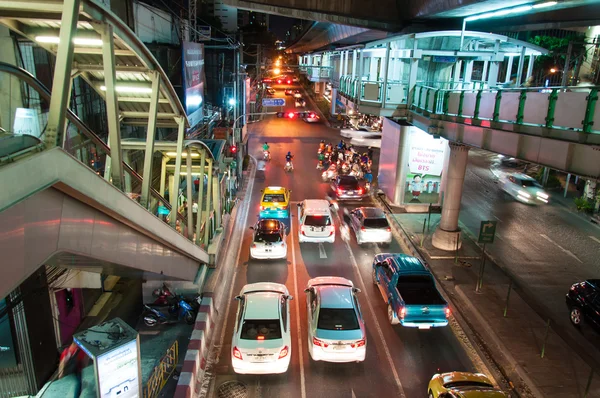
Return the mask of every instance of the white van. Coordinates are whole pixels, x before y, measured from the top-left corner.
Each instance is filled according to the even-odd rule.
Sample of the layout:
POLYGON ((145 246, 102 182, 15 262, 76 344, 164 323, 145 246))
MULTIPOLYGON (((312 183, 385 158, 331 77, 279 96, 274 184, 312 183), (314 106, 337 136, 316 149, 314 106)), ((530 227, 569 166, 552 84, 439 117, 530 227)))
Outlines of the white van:
POLYGON ((335 227, 333 218, 330 209, 330 205, 327 200, 317 199, 305 200, 298 204, 298 235, 300 243, 307 242, 319 243, 322 242, 334 243, 335 239, 335 227))

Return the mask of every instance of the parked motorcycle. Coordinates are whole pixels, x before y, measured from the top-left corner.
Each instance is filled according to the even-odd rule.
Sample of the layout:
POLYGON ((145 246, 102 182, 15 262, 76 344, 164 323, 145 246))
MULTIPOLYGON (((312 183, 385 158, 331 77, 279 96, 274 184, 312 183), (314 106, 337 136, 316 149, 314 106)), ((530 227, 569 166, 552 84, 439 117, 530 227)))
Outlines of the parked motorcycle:
POLYGON ((162 287, 154 290, 152 294, 156 299, 152 304, 158 306, 164 306, 171 305, 173 300, 175 296, 170 290, 166 283, 163 283, 162 287))
POLYGON ((150 327, 154 327, 161 324, 173 324, 184 319, 189 326, 195 322, 196 312, 190 303, 182 296, 177 296, 175 303, 169 307, 169 313, 173 311, 172 315, 168 315, 154 307, 144 304, 144 310, 143 319, 146 326, 150 327))

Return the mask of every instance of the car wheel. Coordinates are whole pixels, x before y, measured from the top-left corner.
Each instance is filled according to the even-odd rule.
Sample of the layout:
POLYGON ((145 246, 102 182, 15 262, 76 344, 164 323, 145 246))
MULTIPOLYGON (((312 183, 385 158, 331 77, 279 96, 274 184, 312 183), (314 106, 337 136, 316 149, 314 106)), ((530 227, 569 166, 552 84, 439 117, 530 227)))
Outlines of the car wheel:
POLYGON ((388 319, 391 325, 397 325, 399 322, 398 318, 395 315, 391 304, 388 304, 388 319))
POLYGON ((570 311, 570 317, 571 323, 575 326, 579 327, 583 322, 583 315, 581 309, 578 307, 572 307, 570 311))
POLYGON ((378 285, 378 283, 376 275, 376 270, 377 269, 373 268, 372 273, 372 281, 374 285, 378 285))

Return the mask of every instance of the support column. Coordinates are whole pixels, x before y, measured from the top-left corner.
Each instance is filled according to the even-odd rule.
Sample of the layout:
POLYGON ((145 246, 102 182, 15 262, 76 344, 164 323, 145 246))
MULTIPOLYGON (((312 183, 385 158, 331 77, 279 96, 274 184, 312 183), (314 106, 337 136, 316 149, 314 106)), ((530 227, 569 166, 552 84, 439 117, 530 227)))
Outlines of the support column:
POLYGON ((461 62, 460 60, 455 63, 454 68, 453 81, 455 84, 459 82, 460 80, 460 74, 462 67, 462 60, 461 62))
POLYGON ((474 60, 466 60, 464 64, 465 65, 464 78, 464 82, 467 83, 471 83, 472 79, 472 74, 473 70, 474 60))
POLYGON ((185 131, 185 119, 182 117, 178 117, 177 121, 178 123, 178 133, 176 155, 176 161, 175 165, 174 176, 173 189, 169 191, 171 209, 170 222, 172 227, 176 228, 178 200, 179 194, 180 178, 182 158, 183 146, 185 131))
POLYGON ((59 37, 60 44, 57 51, 53 79, 53 88, 49 108, 47 126, 44 138, 44 142, 47 148, 51 148, 57 146, 59 139, 59 134, 64 133, 66 122, 66 111, 68 107, 69 91, 71 86, 68 82, 71 77, 74 50, 73 37, 76 32, 79 14, 80 0, 65 0, 62 8, 61 25, 59 37))
MULTIPOLYGON (((124 192, 126 193, 130 193, 132 192, 132 188, 131 175, 128 173, 124 173, 124 192)), ((125 150, 124 152, 123 150, 123 159, 126 164, 130 165, 129 151, 125 150)))
POLYGON ((488 80, 487 80, 489 88, 491 88, 497 86, 498 82, 499 66, 499 62, 494 61, 490 63, 489 67, 489 71, 488 80))
POLYGON ((199 179, 198 202, 198 212, 196 228, 196 243, 199 247, 203 238, 200 234, 202 223, 204 219, 204 182, 206 163, 206 150, 203 148, 201 151, 200 170, 199 179))
POLYGON ((440 223, 432 237, 432 243, 434 247, 444 250, 455 250, 461 246, 460 237, 461 232, 458 226, 460 208, 463 186, 468 158, 469 147, 461 144, 450 142, 450 155, 447 178, 447 185, 444 190, 444 201, 440 223))
POLYGON ((411 58, 410 61, 409 77, 408 86, 408 92, 407 105, 410 106, 413 102, 413 98, 417 81, 418 63, 419 59, 411 58))
POLYGON ((103 43, 102 50, 102 56, 104 67, 104 72, 106 92, 105 98, 106 104, 108 131, 108 142, 111 150, 110 163, 110 174, 112 178, 112 184, 121 190, 123 189, 122 182, 123 170, 121 148, 121 141, 119 111, 116 90, 116 80, 114 39, 112 25, 104 23, 100 27, 100 32, 103 43))
POLYGON ((161 163, 161 167, 160 188, 160 194, 163 198, 165 196, 165 192, 166 174, 166 168, 169 158, 165 156, 165 157, 162 158, 161 163))
POLYGON ((212 210, 213 205, 211 199, 212 192, 212 188, 213 170, 212 172, 213 164, 213 159, 208 159, 208 177, 207 188, 206 207, 205 220, 204 239, 204 243, 205 247, 208 247, 210 234, 211 230, 210 223, 210 214, 212 210))
POLYGON ((489 61, 485 60, 483 65, 481 81, 484 82, 488 81, 487 80, 487 73, 488 69, 489 61))
POLYGON ((386 47, 384 64, 382 65, 383 69, 383 83, 381 91, 382 99, 381 98, 382 108, 385 108, 386 104, 387 96, 387 87, 389 67, 391 48, 391 42, 388 42, 386 47))
POLYGON ((377 80, 377 76, 378 68, 377 70, 378 65, 377 58, 373 57, 370 57, 369 73, 368 80, 372 81, 376 81, 377 80))
POLYGON ((505 83, 507 83, 511 81, 511 77, 513 62, 514 58, 513 56, 509 56, 506 69, 505 78, 505 83))
POLYGON ((532 75, 535 57, 536 56, 530 55, 528 61, 528 68, 526 74, 526 80, 528 80, 532 75))
POLYGON ((396 164, 396 180, 393 186, 394 187, 393 198, 393 203, 402 204, 404 200, 406 177, 408 165, 408 140, 410 133, 410 127, 408 126, 401 125, 400 130, 399 145, 396 164))
POLYGON ((333 88, 332 86, 331 95, 331 107, 330 112, 333 116, 334 115, 336 114, 336 110, 337 92, 337 88, 333 88))
POLYGON ((188 239, 193 240, 194 233, 193 212, 193 193, 192 170, 192 155, 191 148, 188 146, 186 150, 186 181, 187 213, 187 223, 188 239))
POLYGON ((354 79, 356 75, 356 70, 357 70, 356 66, 357 60, 357 51, 356 49, 352 51, 353 56, 352 59, 352 79, 354 79))
POLYGON ((524 63, 525 59, 526 47, 522 46, 519 59, 518 66, 516 82, 516 87, 520 87, 523 83, 523 75, 524 63))
POLYGON ((220 228, 221 224, 222 209, 221 208, 221 191, 220 189, 221 185, 219 179, 219 174, 220 173, 216 172, 213 181, 213 204, 215 211, 215 229, 220 228))
POLYGON ((155 70, 152 74, 152 90, 149 108, 149 117, 147 131, 146 143, 144 157, 143 176, 140 204, 145 208, 150 209, 151 202, 150 199, 150 195, 152 180, 152 171, 157 120, 157 112, 160 89, 160 76, 155 70))

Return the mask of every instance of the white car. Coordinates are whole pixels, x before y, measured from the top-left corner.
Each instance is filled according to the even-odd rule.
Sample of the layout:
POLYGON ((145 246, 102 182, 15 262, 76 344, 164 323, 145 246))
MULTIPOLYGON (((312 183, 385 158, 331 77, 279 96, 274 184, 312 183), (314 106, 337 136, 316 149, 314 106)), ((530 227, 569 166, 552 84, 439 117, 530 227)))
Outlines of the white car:
POLYGON ((527 175, 520 173, 515 173, 505 176, 501 181, 501 189, 518 201, 528 204, 547 204, 549 201, 549 195, 544 190, 541 184, 540 184, 533 178, 527 175))
POLYGON ((286 229, 285 224, 278 220, 274 219, 261 219, 252 227, 249 228, 254 230, 253 239, 250 249, 250 257, 253 259, 280 259, 287 258, 286 229))
POLYGON ((315 123, 319 121, 320 120, 319 116, 315 113, 314 112, 310 112, 303 120, 308 123, 315 123))
POLYGON ((341 277, 319 277, 309 280, 305 291, 307 298, 308 330, 308 348, 311 358, 316 361, 339 362, 361 362, 365 360, 367 340, 365 327, 358 301, 356 295, 360 290, 354 287, 352 281, 341 277))
POLYGON ((306 105, 306 101, 302 98, 297 98, 295 101, 295 107, 305 107, 306 105))
POLYGON ((319 199, 308 199, 298 203, 298 237, 299 243, 320 243, 324 242, 331 243, 335 243, 335 226, 330 208, 330 204, 327 200, 319 199))
POLYGON ((391 229, 385 214, 381 209, 374 207, 359 207, 349 212, 350 224, 354 231, 358 244, 369 243, 380 243, 388 245, 392 242, 392 234, 391 229))
POLYGON ((348 129, 340 129, 340 135, 345 138, 350 138, 350 139, 354 138, 377 139, 381 139, 382 135, 381 131, 374 130, 370 130, 366 127, 361 126, 359 127, 352 127, 348 129))
POLYGON ((285 373, 288 369, 291 356, 290 312, 288 302, 294 298, 290 295, 285 285, 275 283, 263 282, 244 285, 238 297, 238 307, 231 345, 232 367, 237 374, 274 374, 285 373))
POLYGON ((293 97, 297 99, 303 98, 302 97, 302 93, 298 91, 296 91, 295 93, 294 91, 293 97))

